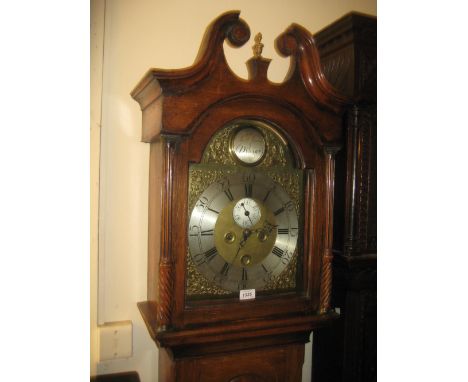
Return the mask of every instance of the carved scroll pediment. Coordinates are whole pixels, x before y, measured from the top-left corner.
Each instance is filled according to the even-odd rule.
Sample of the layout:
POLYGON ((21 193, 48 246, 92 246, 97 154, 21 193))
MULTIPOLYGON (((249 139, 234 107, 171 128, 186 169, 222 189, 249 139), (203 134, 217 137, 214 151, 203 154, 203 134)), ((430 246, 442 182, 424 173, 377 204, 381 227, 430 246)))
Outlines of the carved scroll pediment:
MULTIPOLYGON (((254 97, 267 99, 271 102, 280 102, 309 115, 312 121, 317 114, 317 109, 326 110, 332 115, 339 115, 348 101, 328 83, 321 68, 319 54, 311 34, 301 26, 293 24, 277 38, 276 45, 280 54, 291 57, 290 69, 286 80, 280 84, 270 82, 267 77, 267 71, 270 61, 254 51, 254 55, 247 63, 249 74, 249 80, 242 79, 232 72, 227 63, 223 46, 224 41, 235 47, 243 46, 250 38, 250 27, 239 17, 240 11, 231 11, 220 16, 211 23, 205 33, 197 56, 193 65, 187 68, 174 70, 150 69, 130 94, 139 103, 143 113, 143 140, 149 142, 155 139, 161 132, 169 134, 188 134, 194 126, 194 121, 210 107, 240 96, 254 97), (161 97, 163 110, 178 110, 177 115, 163 112, 161 126, 155 126, 156 121, 151 119, 151 115, 157 113, 154 109, 155 105, 161 97), (145 120, 145 111, 148 116, 145 120)), ((253 47, 258 50, 263 43, 253 47)))

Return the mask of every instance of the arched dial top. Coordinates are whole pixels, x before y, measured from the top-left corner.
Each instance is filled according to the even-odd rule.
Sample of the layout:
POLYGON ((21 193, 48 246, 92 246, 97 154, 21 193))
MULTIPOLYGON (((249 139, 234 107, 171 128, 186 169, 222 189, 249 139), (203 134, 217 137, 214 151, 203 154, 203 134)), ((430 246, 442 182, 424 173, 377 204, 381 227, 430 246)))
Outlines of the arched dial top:
POLYGON ((234 292, 243 289, 262 289, 273 277, 282 273, 291 260, 296 250, 299 226, 297 212, 291 198, 283 187, 264 174, 248 171, 227 176, 207 187, 198 199, 191 213, 188 230, 189 250, 190 256, 198 271, 209 281, 228 291, 234 292))
POLYGON ((208 164, 216 163, 221 165, 238 166, 238 165, 265 169, 275 167, 293 167, 294 159, 286 141, 272 126, 264 122, 253 119, 238 118, 230 122, 223 128, 214 134, 203 154, 201 162, 208 164))

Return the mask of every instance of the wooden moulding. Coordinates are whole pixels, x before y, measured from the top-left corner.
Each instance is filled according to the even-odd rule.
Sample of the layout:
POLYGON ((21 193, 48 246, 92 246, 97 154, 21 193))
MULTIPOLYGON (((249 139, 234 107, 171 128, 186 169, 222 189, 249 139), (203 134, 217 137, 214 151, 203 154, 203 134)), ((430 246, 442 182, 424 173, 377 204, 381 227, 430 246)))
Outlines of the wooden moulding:
POLYGON ((189 351, 186 349, 192 347, 200 350, 201 346, 208 352, 214 352, 220 345, 229 343, 230 348, 237 346, 232 342, 239 338, 243 339, 238 347, 245 349, 258 346, 258 338, 265 337, 265 344, 277 341, 284 343, 293 339, 298 335, 305 335, 302 342, 308 342, 309 332, 315 329, 328 326, 335 320, 339 318, 338 314, 332 311, 320 315, 308 316, 275 317, 267 319, 231 322, 215 325, 208 327, 203 326, 188 328, 182 331, 174 330, 160 331, 158 325, 154 307, 151 302, 138 302, 138 306, 151 337, 161 347, 178 348, 179 351, 189 351))
POLYGON ((327 80, 321 69, 320 57, 313 38, 311 34, 304 28, 297 24, 293 24, 277 38, 276 43, 277 49, 285 56, 291 56, 292 62, 289 75, 286 81, 293 77, 294 73, 298 72, 304 86, 313 102, 331 110, 336 113, 340 113, 349 102, 347 98, 333 88, 333 87, 327 80))

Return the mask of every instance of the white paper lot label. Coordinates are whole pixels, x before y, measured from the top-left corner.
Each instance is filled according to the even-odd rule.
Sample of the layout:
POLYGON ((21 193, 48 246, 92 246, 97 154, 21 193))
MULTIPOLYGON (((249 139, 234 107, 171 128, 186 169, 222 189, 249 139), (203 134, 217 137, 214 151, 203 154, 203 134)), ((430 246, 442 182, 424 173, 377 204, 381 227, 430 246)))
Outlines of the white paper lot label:
POLYGON ((246 300, 255 299, 255 289, 251 289, 247 290, 240 290, 240 300, 246 300))

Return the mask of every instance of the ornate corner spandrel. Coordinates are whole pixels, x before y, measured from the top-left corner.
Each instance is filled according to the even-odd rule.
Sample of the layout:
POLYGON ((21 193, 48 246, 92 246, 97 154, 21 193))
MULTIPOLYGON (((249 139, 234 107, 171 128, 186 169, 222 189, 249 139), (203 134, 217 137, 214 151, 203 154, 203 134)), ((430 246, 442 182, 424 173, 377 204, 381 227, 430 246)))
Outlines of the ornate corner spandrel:
POLYGON ((340 113, 350 102, 348 98, 336 90, 327 80, 321 66, 319 53, 312 34, 300 25, 293 23, 277 38, 275 42, 278 52, 285 57, 291 57, 291 64, 286 81, 291 80, 295 75, 299 75, 310 97, 316 102, 335 113, 340 113))

